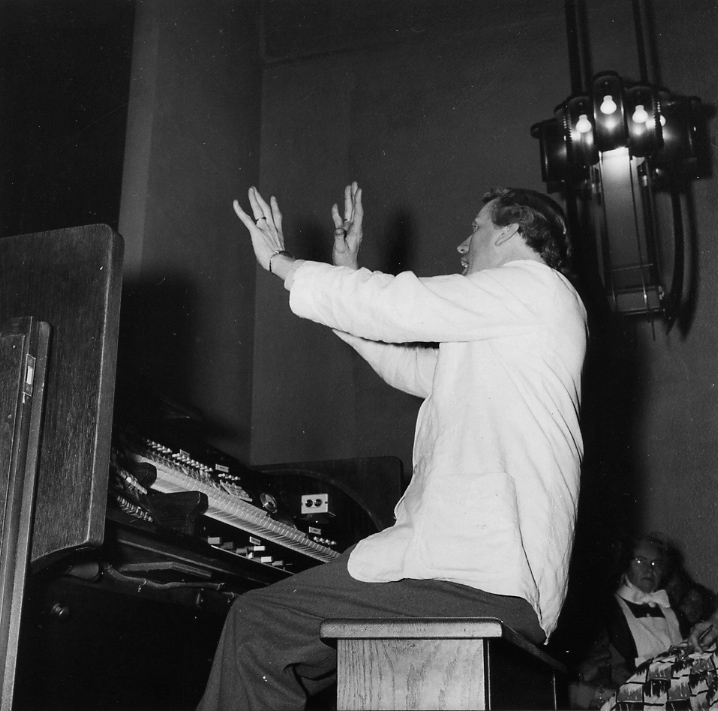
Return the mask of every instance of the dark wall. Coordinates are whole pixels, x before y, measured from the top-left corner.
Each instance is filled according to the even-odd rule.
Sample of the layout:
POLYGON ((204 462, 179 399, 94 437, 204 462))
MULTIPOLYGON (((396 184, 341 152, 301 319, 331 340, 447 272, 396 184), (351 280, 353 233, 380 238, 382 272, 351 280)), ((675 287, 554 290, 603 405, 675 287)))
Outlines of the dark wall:
MULTIPOLYGON (((304 54, 287 62, 273 55, 263 77, 262 189, 277 196, 286 216, 289 249, 306 258, 329 259, 331 244, 330 204, 341 199, 344 185, 356 179, 363 188, 366 213, 362 264, 394 273, 409 268, 424 276, 459 271, 457 245, 465 239, 487 188, 508 183, 541 189, 536 145, 529 133, 530 123, 552 110, 555 97, 569 90, 563 46, 544 47, 562 6, 561 2, 521 5, 525 16, 519 21, 499 3, 395 4, 405 11, 379 16, 375 25, 347 23, 348 47, 337 49, 343 18, 335 16, 333 29, 327 29, 323 3, 306 3, 321 19, 312 51, 306 36, 302 47, 275 38, 270 47, 276 52, 285 45, 304 54), (523 62, 523 58, 541 52, 542 63, 523 62), (325 36, 332 52, 322 54, 325 36)), ((329 332, 289 315, 282 286, 262 273, 258 278, 252 458, 257 461, 394 453, 410 468, 414 421, 419 402, 380 383, 367 366, 329 332)))
POLYGON ((202 435, 216 446, 241 459, 249 459, 254 325, 254 262, 245 254, 241 227, 232 211, 232 199, 258 181, 259 163, 261 77, 257 2, 177 0, 137 3, 120 225, 126 244, 124 311, 125 340, 123 354, 155 387, 203 411, 202 435))
POLYGON ((203 433, 215 444, 243 459, 249 459, 255 273, 252 261, 241 258, 238 226, 230 205, 233 196, 258 180, 261 80, 257 2, 224 0, 208 3, 181 0, 165 3, 148 0, 0 0, 2 43, 0 50, 0 199, 2 206, 0 236, 102 222, 119 231, 126 242, 119 367, 122 383, 119 396, 135 385, 140 400, 150 388, 203 412, 203 433))
POLYGON ((0 3, 0 97, 0 142, 2 211, 0 236, 102 222, 117 229, 118 222, 133 31, 134 3, 129 0, 110 0, 100 3, 89 0, 5 0, 0 3))

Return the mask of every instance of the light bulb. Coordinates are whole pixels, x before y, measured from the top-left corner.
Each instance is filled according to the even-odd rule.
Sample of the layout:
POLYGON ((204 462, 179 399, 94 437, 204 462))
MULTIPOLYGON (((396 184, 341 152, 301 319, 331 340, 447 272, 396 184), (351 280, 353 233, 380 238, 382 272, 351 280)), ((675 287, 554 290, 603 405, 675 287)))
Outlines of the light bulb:
POLYGON ((648 120, 648 115, 643 105, 644 104, 638 104, 636 107, 632 117, 632 120, 637 123, 646 123, 648 120))
POLYGON ((661 126, 665 126, 666 124, 666 120, 664 116, 665 115, 659 114, 659 118, 661 126))
POLYGON ((617 110, 617 106, 613 98, 610 94, 605 95, 602 103, 600 107, 600 111, 604 114, 608 115, 612 114, 617 110))
POLYGON ((587 133, 591 130, 592 126, 588 117, 585 113, 580 115, 576 124, 576 128, 579 132, 583 134, 587 133))

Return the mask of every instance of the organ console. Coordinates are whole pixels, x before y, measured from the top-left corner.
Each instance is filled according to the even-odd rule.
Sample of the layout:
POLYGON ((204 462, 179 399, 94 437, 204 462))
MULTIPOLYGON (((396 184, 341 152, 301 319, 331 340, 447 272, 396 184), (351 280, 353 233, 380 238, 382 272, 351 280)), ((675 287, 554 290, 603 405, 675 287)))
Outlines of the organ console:
POLYGON ((204 494, 207 500, 207 506, 202 513, 209 518, 245 532, 248 545, 238 546, 231 542, 228 548, 221 536, 208 536, 206 540, 213 545, 223 547, 250 559, 254 559, 283 568, 285 564, 267 555, 255 555, 267 552, 265 540, 305 555, 317 561, 326 562, 338 557, 339 553, 323 543, 331 545, 334 541, 320 541, 317 535, 310 537, 289 522, 274 519, 270 514, 278 511, 279 503, 275 497, 265 492, 262 500, 268 505, 261 507, 255 505, 250 494, 237 483, 231 484, 212 476, 213 469, 191 458, 182 450, 176 453, 158 442, 146 439, 135 449, 129 450, 129 457, 134 463, 150 465, 157 475, 150 487, 156 491, 170 493, 196 491, 204 494))
POLYGON ((28 461, 38 462, 33 524, 22 546, 5 546, 12 531, 1 530, 3 549, 25 551, 28 573, 25 599, 0 608, 0 632, 21 617, 19 641, 8 637, 6 656, 17 661, 17 670, 6 664, 2 685, 2 708, 103 709, 191 709, 199 700, 228 605, 247 590, 279 581, 309 567, 332 560, 357 540, 391 524, 402 484, 400 460, 390 457, 248 466, 202 441, 192 418, 167 418, 141 404, 142 418, 135 417, 116 375, 122 254, 122 238, 106 226, 96 225, 0 239, 0 325, 27 316, 50 325, 50 342, 40 435, 29 439, 28 461))

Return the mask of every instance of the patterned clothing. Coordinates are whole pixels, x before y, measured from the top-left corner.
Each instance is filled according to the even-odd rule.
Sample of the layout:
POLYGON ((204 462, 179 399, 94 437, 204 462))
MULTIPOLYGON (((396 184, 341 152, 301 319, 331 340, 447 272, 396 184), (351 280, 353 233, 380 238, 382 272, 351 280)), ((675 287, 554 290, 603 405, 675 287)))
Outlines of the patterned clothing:
POLYGON ((600 709, 604 711, 696 711, 701 710, 718 711, 718 651, 687 653, 682 648, 674 647, 669 650, 640 665, 633 674, 600 709))

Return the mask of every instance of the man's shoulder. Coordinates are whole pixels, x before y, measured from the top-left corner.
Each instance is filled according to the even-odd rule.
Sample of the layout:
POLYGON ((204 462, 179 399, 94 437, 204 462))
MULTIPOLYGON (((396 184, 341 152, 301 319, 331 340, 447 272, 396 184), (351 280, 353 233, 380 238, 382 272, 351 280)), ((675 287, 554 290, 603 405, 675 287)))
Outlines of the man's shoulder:
POLYGON ((478 282, 484 280, 504 285, 510 288, 527 291, 535 298, 543 294, 550 299, 561 298, 568 298, 582 305, 580 298, 576 290, 567 277, 542 262, 530 260, 517 260, 480 271, 468 277, 478 282))

